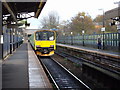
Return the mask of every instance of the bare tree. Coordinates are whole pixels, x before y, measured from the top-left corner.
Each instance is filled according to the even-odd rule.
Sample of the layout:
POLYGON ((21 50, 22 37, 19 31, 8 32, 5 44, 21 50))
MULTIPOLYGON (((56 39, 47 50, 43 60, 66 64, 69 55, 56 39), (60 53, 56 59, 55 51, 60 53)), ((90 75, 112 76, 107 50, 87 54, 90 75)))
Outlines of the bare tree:
POLYGON ((49 13, 48 16, 43 17, 43 18, 40 23, 41 23, 42 27, 42 28, 46 29, 50 29, 57 28, 59 24, 59 17, 57 13, 58 12, 53 11, 49 13))

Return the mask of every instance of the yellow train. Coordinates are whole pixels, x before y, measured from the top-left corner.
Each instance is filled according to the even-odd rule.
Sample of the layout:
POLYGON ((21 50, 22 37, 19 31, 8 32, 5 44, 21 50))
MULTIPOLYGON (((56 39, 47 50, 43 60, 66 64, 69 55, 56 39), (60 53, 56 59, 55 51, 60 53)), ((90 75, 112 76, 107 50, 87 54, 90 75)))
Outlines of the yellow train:
POLYGON ((55 31, 49 30, 41 30, 37 31, 33 34, 30 36, 29 40, 35 51, 37 55, 42 56, 49 56, 53 55, 56 48, 56 35, 55 31))

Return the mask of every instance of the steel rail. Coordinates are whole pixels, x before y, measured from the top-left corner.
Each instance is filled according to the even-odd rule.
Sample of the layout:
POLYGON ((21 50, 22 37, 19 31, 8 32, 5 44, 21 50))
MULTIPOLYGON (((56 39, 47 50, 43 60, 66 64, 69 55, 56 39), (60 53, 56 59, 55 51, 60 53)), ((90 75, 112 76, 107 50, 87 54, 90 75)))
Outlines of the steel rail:
POLYGON ((85 62, 89 63, 96 66, 111 72, 113 73, 117 73, 116 74, 120 75, 120 72, 119 72, 115 70, 113 70, 108 67, 102 66, 104 64, 101 65, 95 62, 93 62, 89 60, 87 60, 83 58, 79 58, 75 56, 73 56, 69 54, 65 53, 63 53, 59 52, 61 53, 55 52, 56 54, 66 58, 71 61, 78 64, 85 62), (74 58, 74 60, 70 59, 70 57, 74 58))
POLYGON ((88 86, 79 79, 69 71, 63 66, 54 60, 50 58, 48 58, 45 60, 44 58, 40 58, 41 61, 47 69, 47 70, 50 74, 50 75, 52 78, 53 82, 55 82, 55 86, 56 84, 58 89, 64 88, 73 89, 71 88, 81 89, 79 88, 83 89, 87 89, 91 90, 88 86), (50 67, 53 66, 55 67, 50 67))

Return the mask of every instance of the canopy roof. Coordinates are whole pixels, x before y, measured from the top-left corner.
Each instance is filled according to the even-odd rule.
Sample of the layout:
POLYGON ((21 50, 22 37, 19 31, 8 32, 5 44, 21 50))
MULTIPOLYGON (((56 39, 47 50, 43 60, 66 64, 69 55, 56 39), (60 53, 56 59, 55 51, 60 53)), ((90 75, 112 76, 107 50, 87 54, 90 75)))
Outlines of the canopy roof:
POLYGON ((2 2, 2 12, 3 18, 6 17, 8 18, 6 19, 12 21, 16 21, 16 22, 20 20, 26 19, 32 17, 38 18, 38 17, 40 14, 46 2, 2 2), (29 15, 25 15, 30 13, 33 12, 34 12, 34 16, 29 15))
POLYGON ((106 12, 105 13, 105 19, 111 19, 116 17, 120 17, 120 7, 116 8, 110 10, 106 12))

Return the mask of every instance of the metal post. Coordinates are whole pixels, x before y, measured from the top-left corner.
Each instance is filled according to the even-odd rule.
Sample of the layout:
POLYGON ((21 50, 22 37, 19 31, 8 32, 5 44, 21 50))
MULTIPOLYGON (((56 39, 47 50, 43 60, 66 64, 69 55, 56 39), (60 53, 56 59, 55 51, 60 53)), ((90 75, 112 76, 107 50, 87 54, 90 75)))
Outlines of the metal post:
POLYGON ((84 41, 84 30, 82 31, 83 41, 83 46, 85 46, 84 41))
POLYGON ((104 30, 103 33, 103 51, 105 49, 104 40, 104 30))
POLYGON ((118 15, 119 19, 118 17, 119 20, 119 24, 117 25, 118 35, 118 50, 120 53, 120 11, 119 13, 120 7, 120 0, 119 2, 115 2, 114 4, 118 4, 118 15))
POLYGON ((119 19, 119 24, 117 25, 118 33, 118 50, 120 53, 120 16, 119 19))
POLYGON ((2 90, 2 65, 3 53, 3 35, 2 22, 2 2, 0 0, 0 90, 2 90))
POLYGON ((84 33, 83 35, 83 47, 84 45, 84 33))
POLYGON ((84 45, 84 34, 82 34, 83 38, 83 47, 84 45))
POLYGON ((73 45, 73 36, 71 34, 71 42, 72 40, 71 45, 73 45))
POLYGON ((83 47, 84 45, 84 23, 83 19, 84 21, 84 16, 80 16, 80 17, 82 20, 82 30, 83 42, 83 47))
POLYGON ((3 57, 3 35, 2 22, 2 2, 0 0, 0 63, 2 61, 3 57))
POLYGON ((71 45, 73 45, 73 32, 71 32, 71 45))
POLYGON ((117 26, 119 27, 117 27, 118 31, 118 50, 120 53, 120 11, 119 13, 120 7, 120 0, 118 3, 118 12, 119 22, 117 26))
POLYGON ((13 51, 15 51, 15 29, 14 27, 12 32, 13 38, 13 51))
POLYGON ((10 54, 12 54, 12 29, 10 29, 10 54))
MULTIPOLYGON (((103 50, 105 49, 104 38, 105 40, 104 35, 104 30, 103 33, 103 50)), ((103 12, 103 28, 105 28, 104 17, 104 9, 103 12)))
POLYGON ((105 19, 104 15, 105 17, 104 13, 105 15, 104 10, 104 9, 98 9, 103 11, 103 21, 102 19, 103 25, 103 29, 102 27, 103 31, 102 29, 103 33, 103 51, 105 48, 105 41, 104 43, 105 39, 104 35, 105 27, 105 21, 104 23, 105 19))
MULTIPOLYGON (((82 19, 82 30, 84 30, 83 17, 82 19)), ((85 31, 82 31, 83 39, 83 47, 84 45, 84 33, 83 32, 85 31)))
POLYGON ((63 43, 65 44, 65 33, 63 33, 63 41, 64 39, 63 43))
POLYGON ((18 27, 16 30, 17 41, 16 44, 16 48, 18 48, 18 27))

